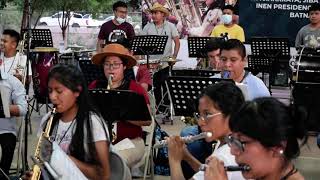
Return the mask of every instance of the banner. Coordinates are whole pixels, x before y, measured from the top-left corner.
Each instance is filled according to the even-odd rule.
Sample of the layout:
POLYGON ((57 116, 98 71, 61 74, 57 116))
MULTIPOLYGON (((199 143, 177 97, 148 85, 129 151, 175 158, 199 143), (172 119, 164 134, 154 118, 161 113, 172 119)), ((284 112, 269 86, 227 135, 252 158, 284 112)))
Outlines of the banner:
POLYGON ((255 37, 284 37, 289 38, 290 44, 293 47, 296 35, 301 28, 309 23, 308 16, 308 10, 312 3, 318 3, 318 0, 241 0, 239 7, 240 20, 240 24, 244 29, 246 37, 246 41, 249 42, 250 38, 255 37))

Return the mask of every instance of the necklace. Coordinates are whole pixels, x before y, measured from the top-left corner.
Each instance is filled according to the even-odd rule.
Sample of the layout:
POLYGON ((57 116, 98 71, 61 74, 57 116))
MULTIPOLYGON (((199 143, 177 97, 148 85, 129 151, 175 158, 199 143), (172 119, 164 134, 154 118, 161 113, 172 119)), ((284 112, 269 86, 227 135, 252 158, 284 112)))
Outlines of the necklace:
MULTIPOLYGON (((154 24, 157 35, 163 35, 163 32, 166 32, 163 30, 165 29, 164 25, 166 25, 164 23, 158 28, 154 22, 154 24), (159 29, 162 28, 161 33, 159 33, 158 29, 159 29)), ((167 33, 165 33, 165 34, 166 34, 167 33)))
MULTIPOLYGON (((64 133, 58 144, 59 145, 60 145, 62 141, 65 137, 66 135, 69 131, 73 125, 75 121, 75 119, 73 119, 73 120, 70 124, 66 131, 64 133)), ((55 135, 54 140, 56 140, 57 133, 58 131, 59 125, 58 123, 58 127, 57 127, 55 135)))
POLYGON ((12 61, 11 65, 8 71, 6 71, 4 57, 3 60, 3 64, 4 72, 5 72, 9 73, 12 68, 14 63, 16 59, 17 53, 16 53, 13 60, 12 61))

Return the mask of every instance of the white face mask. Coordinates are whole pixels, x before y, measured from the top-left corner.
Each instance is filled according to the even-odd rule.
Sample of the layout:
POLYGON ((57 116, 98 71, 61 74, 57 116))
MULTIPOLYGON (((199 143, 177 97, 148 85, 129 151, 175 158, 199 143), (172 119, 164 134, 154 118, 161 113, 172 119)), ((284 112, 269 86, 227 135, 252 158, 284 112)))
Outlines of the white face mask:
POLYGON ((126 20, 126 19, 118 17, 117 16, 116 21, 120 24, 121 24, 125 22, 126 20))
POLYGON ((232 21, 232 15, 227 14, 223 14, 225 15, 222 15, 221 20, 223 24, 230 24, 232 21))

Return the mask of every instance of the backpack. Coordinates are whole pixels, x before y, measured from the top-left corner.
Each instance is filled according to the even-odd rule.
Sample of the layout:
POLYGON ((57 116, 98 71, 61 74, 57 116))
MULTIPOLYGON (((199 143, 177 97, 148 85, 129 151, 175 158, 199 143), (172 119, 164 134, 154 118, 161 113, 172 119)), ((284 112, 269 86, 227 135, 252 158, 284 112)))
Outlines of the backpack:
MULTIPOLYGON (((168 148, 166 147, 162 147, 164 148, 155 149, 153 150, 154 164, 154 173, 158 175, 170 176, 170 171, 168 155, 168 148)), ((165 131, 161 129, 161 127, 157 124, 155 128, 155 139, 154 137, 155 142, 160 142, 158 141, 164 140, 165 137, 169 137, 169 136, 165 131)))

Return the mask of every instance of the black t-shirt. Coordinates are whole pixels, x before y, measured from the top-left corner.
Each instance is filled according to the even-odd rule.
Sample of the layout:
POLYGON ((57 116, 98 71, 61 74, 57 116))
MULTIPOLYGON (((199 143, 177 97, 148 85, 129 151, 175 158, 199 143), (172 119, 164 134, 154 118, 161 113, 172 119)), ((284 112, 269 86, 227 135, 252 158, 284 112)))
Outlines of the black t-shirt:
POLYGON ((103 24, 100 30, 98 37, 100 39, 106 40, 106 42, 117 42, 117 40, 122 39, 127 39, 130 41, 132 40, 135 35, 135 33, 132 25, 127 22, 125 22, 119 25, 115 25, 112 20, 109 21, 103 24))

